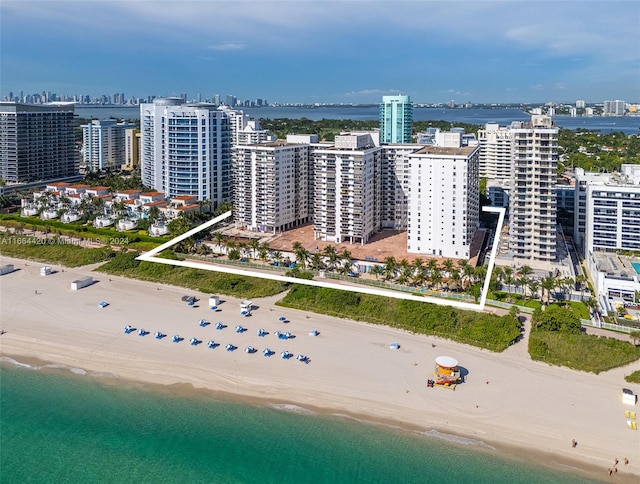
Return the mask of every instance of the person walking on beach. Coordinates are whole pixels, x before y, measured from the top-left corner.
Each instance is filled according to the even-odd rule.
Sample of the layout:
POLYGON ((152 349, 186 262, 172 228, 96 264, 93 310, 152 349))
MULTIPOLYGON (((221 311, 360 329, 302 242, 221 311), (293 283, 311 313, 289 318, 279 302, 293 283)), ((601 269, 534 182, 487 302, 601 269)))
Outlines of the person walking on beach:
POLYGON ((572 446, 574 449, 577 445, 577 442, 574 438, 572 441, 572 446))

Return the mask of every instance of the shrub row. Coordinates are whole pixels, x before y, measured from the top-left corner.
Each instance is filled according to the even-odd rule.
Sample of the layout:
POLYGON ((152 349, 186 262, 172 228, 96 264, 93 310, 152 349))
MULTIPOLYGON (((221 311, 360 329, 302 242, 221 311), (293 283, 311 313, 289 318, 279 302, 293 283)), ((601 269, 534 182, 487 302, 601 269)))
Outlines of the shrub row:
POLYGON ((461 310, 448 306, 443 306, 415 301, 383 297, 338 290, 301 285, 294 285, 283 299, 276 304, 283 306, 377 324, 383 324, 415 333, 433 335, 495 351, 502 351, 517 340, 521 333, 521 325, 517 318, 508 315, 504 316, 461 310))

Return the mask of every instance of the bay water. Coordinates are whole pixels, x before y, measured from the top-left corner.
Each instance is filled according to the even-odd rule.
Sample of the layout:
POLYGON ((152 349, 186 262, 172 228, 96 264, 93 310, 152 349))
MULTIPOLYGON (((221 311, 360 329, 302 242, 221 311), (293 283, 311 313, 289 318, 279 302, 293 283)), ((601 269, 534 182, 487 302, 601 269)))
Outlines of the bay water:
POLYGON ((89 375, 81 370, 47 366, 29 366, 4 357, 0 363, 0 482, 5 483, 329 483, 559 483, 566 484, 596 482, 572 474, 535 466, 525 461, 508 459, 487 444, 432 432, 412 432, 363 422, 343 416, 317 414, 291 405, 261 405, 223 400, 210 393, 124 383, 107 375, 89 375))
MULTIPOLYGON (((255 119, 265 118, 274 119, 284 118, 293 119, 307 118, 311 120, 334 119, 379 120, 379 108, 374 106, 359 107, 353 106, 323 106, 321 107, 280 107, 238 108, 255 119)), ((482 125, 488 122, 495 122, 502 126, 508 125, 513 121, 530 121, 530 115, 518 108, 476 108, 454 109, 430 108, 414 108, 413 113, 413 121, 447 121, 453 123, 464 123, 482 125)), ((608 117, 599 116, 587 117, 554 116, 553 120, 557 123, 558 127, 573 130, 582 129, 599 131, 604 134, 612 132, 622 132, 626 134, 640 134, 640 116, 608 117)), ((136 120, 140 118, 140 108, 136 106, 103 106, 77 105, 74 112, 81 118, 107 119, 111 118, 136 120)))

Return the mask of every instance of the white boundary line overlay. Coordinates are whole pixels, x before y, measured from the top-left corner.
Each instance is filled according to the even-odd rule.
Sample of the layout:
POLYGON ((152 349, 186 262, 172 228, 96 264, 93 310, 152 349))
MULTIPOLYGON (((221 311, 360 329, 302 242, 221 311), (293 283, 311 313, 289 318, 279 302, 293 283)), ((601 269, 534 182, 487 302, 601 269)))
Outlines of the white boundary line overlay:
POLYGON ((420 296, 396 291, 346 283, 339 283, 302 279, 276 274, 265 273, 246 269, 215 265, 215 262, 207 263, 192 261, 173 260, 156 257, 157 254, 187 238, 220 222, 231 216, 232 212, 228 211, 217 217, 196 227, 137 257, 137 260, 218 272, 267 279, 296 284, 301 284, 313 286, 395 298, 455 307, 466 310, 484 311, 488 290, 493 269, 506 209, 502 207, 483 207, 483 211, 499 213, 498 223, 495 232, 489 264, 479 304, 468 303, 428 296, 420 296))

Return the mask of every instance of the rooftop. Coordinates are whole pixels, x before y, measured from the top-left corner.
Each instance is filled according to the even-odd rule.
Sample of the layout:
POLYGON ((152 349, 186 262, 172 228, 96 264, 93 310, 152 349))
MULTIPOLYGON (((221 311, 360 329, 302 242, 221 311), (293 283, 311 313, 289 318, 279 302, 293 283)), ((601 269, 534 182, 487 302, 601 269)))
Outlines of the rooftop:
POLYGON ((413 153, 419 155, 424 154, 441 155, 450 156, 466 156, 473 152, 477 147, 475 146, 465 146, 457 148, 449 147, 426 146, 421 149, 413 153))

